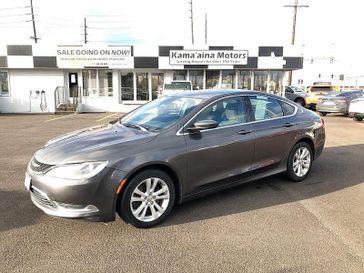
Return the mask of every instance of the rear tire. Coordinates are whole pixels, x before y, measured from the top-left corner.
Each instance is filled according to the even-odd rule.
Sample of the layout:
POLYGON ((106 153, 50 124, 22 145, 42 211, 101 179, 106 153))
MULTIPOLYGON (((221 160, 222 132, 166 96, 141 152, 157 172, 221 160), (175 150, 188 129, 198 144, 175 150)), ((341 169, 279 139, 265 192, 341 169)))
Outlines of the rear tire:
POLYGON ((311 170, 313 158, 313 153, 311 147, 305 142, 298 142, 293 148, 290 153, 287 164, 287 175, 290 180, 294 182, 300 182, 306 179, 309 174, 311 170))
POLYGON ((322 116, 326 116, 327 114, 327 112, 320 112, 321 117, 322 116))
POLYGON ((117 206, 117 212, 125 222, 129 223, 138 228, 149 228, 159 224, 168 216, 174 206, 175 198, 175 187, 171 178, 163 171, 156 169, 149 169, 139 173, 129 181, 117 206))

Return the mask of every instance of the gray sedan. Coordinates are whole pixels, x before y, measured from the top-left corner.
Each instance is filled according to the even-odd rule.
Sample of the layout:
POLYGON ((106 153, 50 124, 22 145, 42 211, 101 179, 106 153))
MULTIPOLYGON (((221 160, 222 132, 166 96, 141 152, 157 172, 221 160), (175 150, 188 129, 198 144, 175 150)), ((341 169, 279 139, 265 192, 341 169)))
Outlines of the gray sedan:
POLYGON ((349 115, 349 106, 351 101, 364 95, 363 91, 359 91, 357 90, 355 91, 350 91, 336 92, 331 94, 327 96, 321 97, 318 101, 316 108, 316 109, 321 115, 325 116, 329 113, 339 113, 343 114, 347 116, 349 115))
POLYGON ((309 175, 313 161, 320 155, 324 147, 325 135, 323 120, 316 114, 284 98, 254 91, 219 90, 186 92, 163 97, 142 106, 121 119, 109 124, 80 130, 51 140, 32 157, 26 172, 25 185, 34 204, 49 215, 68 218, 84 218, 96 221, 111 221, 115 219, 116 212, 126 221, 137 227, 147 228, 158 224, 166 218, 176 204, 249 181, 280 173, 286 173, 291 181, 302 181, 309 175))

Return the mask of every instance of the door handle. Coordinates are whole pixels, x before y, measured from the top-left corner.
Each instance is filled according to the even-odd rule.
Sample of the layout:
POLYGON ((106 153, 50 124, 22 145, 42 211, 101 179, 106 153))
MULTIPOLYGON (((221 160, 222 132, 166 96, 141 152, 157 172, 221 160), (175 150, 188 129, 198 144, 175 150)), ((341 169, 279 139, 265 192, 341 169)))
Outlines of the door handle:
POLYGON ((242 130, 237 133, 241 135, 245 135, 253 132, 252 131, 252 130, 242 130))
POLYGON ((291 127, 295 125, 292 123, 286 123, 285 122, 284 127, 291 127))

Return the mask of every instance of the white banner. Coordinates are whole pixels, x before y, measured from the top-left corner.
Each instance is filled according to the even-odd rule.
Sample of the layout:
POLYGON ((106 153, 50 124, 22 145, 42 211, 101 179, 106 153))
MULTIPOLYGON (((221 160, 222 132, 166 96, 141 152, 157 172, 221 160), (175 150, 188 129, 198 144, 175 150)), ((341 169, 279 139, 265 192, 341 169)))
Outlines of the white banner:
POLYGON ((110 47, 106 46, 104 47, 82 46, 58 46, 57 51, 57 64, 59 68, 74 68, 97 67, 120 68, 133 68, 133 62, 131 46, 115 46, 110 47))
POLYGON ((170 52, 169 59, 170 65, 246 65, 248 58, 248 50, 171 50, 170 52))

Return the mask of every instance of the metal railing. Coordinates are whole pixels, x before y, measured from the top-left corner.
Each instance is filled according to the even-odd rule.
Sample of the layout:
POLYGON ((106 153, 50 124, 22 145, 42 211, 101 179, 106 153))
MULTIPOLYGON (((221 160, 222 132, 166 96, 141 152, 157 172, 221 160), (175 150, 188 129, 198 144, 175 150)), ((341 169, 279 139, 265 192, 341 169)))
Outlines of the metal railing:
POLYGON ((55 105, 56 111, 62 108, 62 106, 70 106, 76 108, 81 102, 82 104, 82 98, 83 96, 81 87, 74 88, 73 90, 70 90, 70 94, 67 94, 66 90, 64 86, 57 86, 54 92, 55 105))
POLYGON ((57 86, 54 93, 56 95, 54 96, 55 102, 55 107, 56 109, 63 104, 66 104, 67 102, 66 94, 64 86, 57 86))

